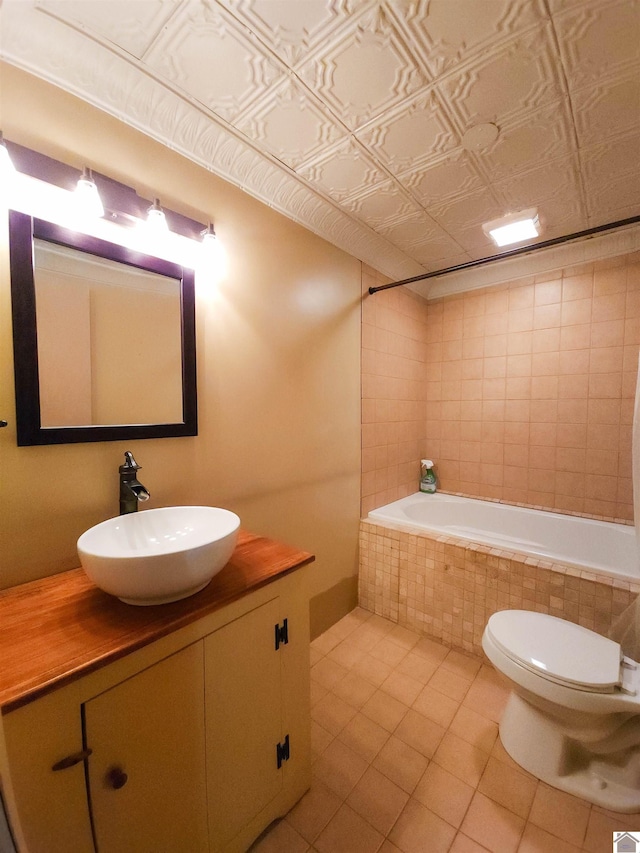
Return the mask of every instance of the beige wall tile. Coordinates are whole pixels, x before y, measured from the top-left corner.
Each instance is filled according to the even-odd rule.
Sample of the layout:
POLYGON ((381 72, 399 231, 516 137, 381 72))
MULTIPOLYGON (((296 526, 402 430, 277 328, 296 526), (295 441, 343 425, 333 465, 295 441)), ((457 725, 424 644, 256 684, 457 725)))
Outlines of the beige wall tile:
POLYGON ((618 267, 616 268, 596 268, 594 274, 594 294, 596 297, 623 292, 626 286, 626 271, 624 267, 618 267))
POLYGON ((562 287, 562 296, 563 302, 586 298, 591 299, 593 294, 593 274, 572 275, 563 276, 562 287))
POLYGON ((395 305, 403 305, 413 320, 410 329, 380 299, 375 316, 368 314, 363 332, 363 354, 373 340, 378 348, 377 361, 363 356, 363 499, 393 499, 417 490, 420 456, 435 458, 440 488, 481 497, 515 501, 573 512, 585 512, 583 479, 587 471, 586 448, 600 451, 599 464, 606 468, 605 492, 590 500, 617 517, 632 519, 632 508, 627 481, 630 468, 630 432, 640 336, 640 267, 630 255, 615 262, 559 271, 533 283, 514 282, 427 303, 414 294, 394 292, 395 305), (402 349, 392 369, 388 359, 390 325, 401 342, 418 332, 425 336, 422 350, 410 360, 402 349), (390 372, 406 375, 414 369, 411 391, 398 385, 394 394, 385 383, 378 386, 375 401, 365 395, 374 387, 364 380, 371 368, 381 374, 379 379, 391 380, 390 372), (412 445, 399 446, 388 424, 405 424, 405 420, 417 426, 412 445), (422 414, 411 412, 404 403, 408 395, 423 405, 422 414), (371 457, 373 418, 376 447, 386 450, 371 457), (545 471, 544 484, 534 472, 545 471), (626 428, 625 441, 620 444, 621 429, 626 428), (611 454, 621 455, 614 465, 611 454))
POLYGON ((592 299, 578 299, 571 301, 563 301, 561 309, 561 322, 562 326, 584 325, 591 322, 593 303, 592 299))
POLYGON ((508 303, 509 311, 525 309, 533 307, 534 301, 534 287, 531 285, 521 285, 509 289, 508 294, 508 303))
POLYGON ((586 323, 571 325, 565 325, 561 327, 561 337, 560 346, 562 351, 581 350, 589 348, 591 344, 591 325, 586 323))

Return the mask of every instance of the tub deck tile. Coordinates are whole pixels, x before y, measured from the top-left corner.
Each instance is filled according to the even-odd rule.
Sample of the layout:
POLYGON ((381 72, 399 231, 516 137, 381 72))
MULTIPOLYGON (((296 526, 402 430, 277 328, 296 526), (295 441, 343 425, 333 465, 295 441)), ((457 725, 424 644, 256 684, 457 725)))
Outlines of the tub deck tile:
POLYGON ((362 520, 359 590, 361 605, 382 616, 467 652, 481 653, 481 635, 489 616, 501 608, 528 609, 560 616, 606 634, 614 618, 631 603, 640 590, 640 585, 580 570, 572 566, 523 556, 486 547, 416 532, 390 532, 384 527, 362 520))

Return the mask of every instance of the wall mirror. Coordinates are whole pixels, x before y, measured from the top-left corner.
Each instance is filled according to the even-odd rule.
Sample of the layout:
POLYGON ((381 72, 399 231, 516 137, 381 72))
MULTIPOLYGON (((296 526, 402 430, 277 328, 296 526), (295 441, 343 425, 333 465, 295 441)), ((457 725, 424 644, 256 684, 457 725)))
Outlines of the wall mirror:
POLYGON ((194 270, 46 222, 15 211, 9 211, 10 257, 18 446, 197 435, 194 270))

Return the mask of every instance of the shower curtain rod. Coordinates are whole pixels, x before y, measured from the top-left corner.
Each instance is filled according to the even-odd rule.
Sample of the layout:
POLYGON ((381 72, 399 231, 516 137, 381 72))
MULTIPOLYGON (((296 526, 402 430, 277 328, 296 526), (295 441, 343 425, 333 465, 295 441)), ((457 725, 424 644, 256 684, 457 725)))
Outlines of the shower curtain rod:
POLYGON ((639 215, 556 238, 544 241, 536 244, 518 248, 502 253, 456 265, 450 267, 375 287, 369 287, 368 292, 373 295, 377 292, 459 271, 470 269, 500 260, 529 253, 561 244, 577 239, 589 237, 606 231, 640 222, 640 215, 639 215))

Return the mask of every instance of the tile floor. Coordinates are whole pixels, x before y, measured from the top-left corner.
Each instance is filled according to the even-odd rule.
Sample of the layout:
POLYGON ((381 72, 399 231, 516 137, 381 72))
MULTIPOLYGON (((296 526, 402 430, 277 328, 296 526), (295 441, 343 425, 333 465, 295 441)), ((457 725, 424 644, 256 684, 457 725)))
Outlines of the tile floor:
POLYGON ((252 848, 252 853, 470 853, 487 850, 496 853, 611 853, 613 831, 640 831, 640 815, 617 815, 549 787, 515 765, 500 744, 497 727, 508 693, 493 669, 478 658, 465 655, 361 609, 355 609, 311 644, 311 679, 313 771, 312 788, 284 819, 274 824, 252 848))

